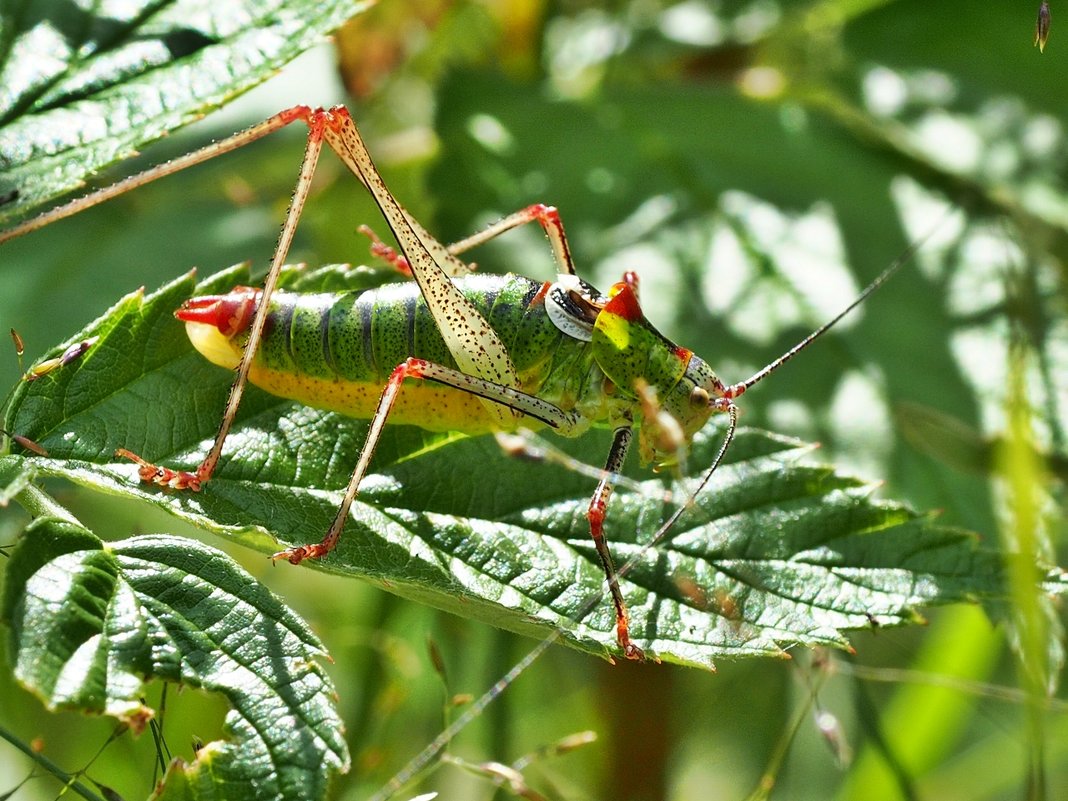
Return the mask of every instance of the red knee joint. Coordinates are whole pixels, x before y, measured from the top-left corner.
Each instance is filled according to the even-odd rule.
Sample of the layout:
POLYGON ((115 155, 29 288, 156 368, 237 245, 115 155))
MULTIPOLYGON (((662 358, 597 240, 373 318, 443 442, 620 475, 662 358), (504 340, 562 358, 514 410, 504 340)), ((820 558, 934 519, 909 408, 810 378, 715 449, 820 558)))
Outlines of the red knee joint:
POLYGON ((603 540, 603 526, 606 515, 606 504, 600 499, 593 500, 588 509, 586 517, 590 525, 591 535, 595 541, 603 540))
POLYGON ((311 117, 313 113, 311 108, 306 105, 297 105, 289 109, 284 110, 278 113, 275 118, 284 124, 287 124, 297 120, 302 120, 307 122, 311 117))
POLYGON ((555 206, 538 203, 527 207, 526 212, 531 218, 537 220, 542 227, 548 230, 550 226, 562 234, 563 229, 558 210, 555 206))
POLYGON ((426 360, 413 357, 410 357, 393 369, 388 384, 393 385, 398 384, 406 378, 423 378, 425 369, 430 363, 426 360))

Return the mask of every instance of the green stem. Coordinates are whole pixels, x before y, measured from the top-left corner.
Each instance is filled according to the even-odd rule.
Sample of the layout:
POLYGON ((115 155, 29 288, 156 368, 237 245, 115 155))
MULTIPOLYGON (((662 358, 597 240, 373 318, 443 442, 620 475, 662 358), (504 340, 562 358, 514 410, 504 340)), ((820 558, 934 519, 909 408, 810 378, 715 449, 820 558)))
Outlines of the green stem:
POLYGON ((26 743, 4 727, 0 725, 0 737, 28 756, 39 766, 62 782, 63 784, 89 801, 105 801, 102 797, 94 793, 87 787, 42 754, 37 752, 26 743))
POLYGON ((34 485, 30 484, 16 494, 15 499, 33 518, 46 516, 58 518, 75 525, 83 525, 66 508, 62 506, 50 495, 34 485))

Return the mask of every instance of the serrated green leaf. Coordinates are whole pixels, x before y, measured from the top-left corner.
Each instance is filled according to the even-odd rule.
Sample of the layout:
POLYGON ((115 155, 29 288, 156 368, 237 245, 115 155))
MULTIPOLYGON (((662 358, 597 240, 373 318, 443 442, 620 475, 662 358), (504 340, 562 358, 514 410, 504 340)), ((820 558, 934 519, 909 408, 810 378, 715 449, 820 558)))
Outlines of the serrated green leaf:
MULTIPOLYGON (((648 551, 642 547, 669 513, 662 482, 646 477, 638 491, 618 491, 605 526, 618 564, 635 560, 623 582, 637 640, 662 659, 708 666, 719 656, 780 655, 792 645, 845 644, 846 629, 914 621, 920 606, 1004 596, 1001 556, 980 548, 970 534, 941 527, 903 507, 874 499, 871 487, 817 463, 805 443, 755 431, 741 431, 725 465, 665 542, 648 551)), ((50 458, 27 457, 41 474, 61 475, 105 491, 144 499, 186 520, 271 554, 282 545, 318 541, 328 527, 363 439, 366 423, 250 391, 214 479, 199 493, 173 493, 138 484, 135 467, 112 456, 122 446, 167 466, 193 470, 210 445, 228 389, 229 374, 202 361, 170 312, 186 297, 248 281, 230 270, 197 286, 189 275, 146 298, 132 294, 74 339, 99 336, 95 347, 72 364, 18 388, 4 426, 47 447, 50 458)), ((439 436, 400 426, 388 428, 338 549, 315 567, 372 581, 406 597, 537 637, 559 629, 573 646, 602 655, 617 652, 611 610, 605 601, 588 606, 603 590, 603 578, 584 518, 592 487, 566 470, 506 458, 492 439, 439 436)), ((721 437, 715 427, 695 442, 688 464, 697 475, 710 463, 721 437)), ((689 481, 673 486, 675 499, 687 497, 689 481)), ((1049 576, 1051 590, 1064 585, 1058 572, 1049 576)))
POLYGON ((162 797, 197 799, 320 799, 332 774, 348 769, 349 759, 332 685, 317 662, 324 649, 304 622, 224 554, 194 541, 163 535, 142 536, 105 544, 78 523, 47 516, 34 520, 11 558, 7 574, 3 613, 10 626, 11 653, 16 677, 52 709, 72 709, 115 716, 140 732, 154 713, 142 702, 143 682, 154 677, 223 695, 233 707, 223 726, 230 739, 205 746, 191 764, 176 759, 158 791, 162 797))
POLYGON ((8 3, 0 6, 0 139, 0 220, 10 219, 75 188, 100 168, 134 154, 137 147, 197 118, 258 83, 359 12, 366 4, 348 0, 285 0, 206 3, 201 0, 143 0, 131 3, 86 7, 61 2, 8 3))

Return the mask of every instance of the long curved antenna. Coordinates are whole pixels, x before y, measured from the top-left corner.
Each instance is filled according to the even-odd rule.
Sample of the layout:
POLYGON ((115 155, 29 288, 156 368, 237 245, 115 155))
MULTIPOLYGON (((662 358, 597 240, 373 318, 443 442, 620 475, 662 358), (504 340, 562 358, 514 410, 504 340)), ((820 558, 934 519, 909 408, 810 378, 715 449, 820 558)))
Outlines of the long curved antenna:
MULTIPOLYGON (((663 541, 682 515, 693 505, 696 498, 704 489, 723 460, 736 432, 738 420, 738 407, 732 402, 751 387, 776 370, 811 344, 856 308, 885 283, 908 262, 939 228, 944 219, 940 220, 919 239, 913 241, 894 261, 863 289, 855 299, 834 317, 820 326, 787 351, 746 380, 723 388, 723 396, 711 402, 721 411, 728 413, 730 419, 725 437, 715 458, 687 499, 654 534, 647 547, 651 547, 663 541)), ((634 560, 616 572, 622 577, 634 560)))
POLYGON ((815 330, 783 354, 746 380, 728 387, 724 397, 735 398, 776 370, 806 348, 856 308, 885 283, 902 267, 911 260, 918 251, 942 224, 941 218, 926 234, 915 240, 847 306, 831 319, 815 330))

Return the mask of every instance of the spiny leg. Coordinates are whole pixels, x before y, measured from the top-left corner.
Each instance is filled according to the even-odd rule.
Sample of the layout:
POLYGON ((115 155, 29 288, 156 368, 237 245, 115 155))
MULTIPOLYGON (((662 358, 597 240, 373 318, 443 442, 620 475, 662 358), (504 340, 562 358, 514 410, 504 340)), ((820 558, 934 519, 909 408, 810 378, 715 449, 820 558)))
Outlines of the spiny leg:
MULTIPOLYGON (((541 225, 550 242, 557 265, 565 273, 575 275, 576 271, 562 222, 556 207, 540 204, 533 204, 490 225, 485 229, 447 246, 446 250, 453 256, 457 256, 524 224, 536 221, 541 225)), ((401 273, 411 276, 411 269, 406 259, 381 240, 370 227, 363 225, 357 230, 372 240, 372 254, 390 263, 401 273)), ((471 262, 467 267, 467 272, 473 272, 477 266, 471 262)))
POLYGON ((369 225, 362 224, 357 228, 358 232, 371 240, 370 252, 372 256, 382 259, 392 266, 397 272, 408 277, 412 276, 411 268, 406 258, 382 240, 369 225))
MULTIPOLYGON (((521 414, 539 419, 565 435, 576 422, 574 416, 539 398, 509 387, 503 386, 433 363, 412 357, 396 367, 386 384, 373 417, 357 464, 351 476, 342 501, 325 537, 318 543, 290 547, 273 555, 273 559, 283 558, 296 565, 305 559, 323 557, 335 548, 341 536, 349 514, 389 416, 405 379, 414 378, 435 381, 462 391, 467 391, 506 406, 521 414)), ((619 585, 619 579, 603 531, 605 515, 616 477, 622 469, 633 434, 629 425, 616 430, 600 482, 590 501, 587 514, 591 535, 607 581, 615 611, 617 639, 626 659, 644 660, 644 652, 630 638, 628 610, 619 585)))
POLYGON ((295 106, 278 113, 240 132, 162 164, 155 166, 115 183, 69 201, 13 227, 0 232, 0 243, 10 240, 37 230, 51 223, 73 215, 139 187, 240 148, 288 125, 297 120, 306 120, 311 111, 308 106, 295 106))
POLYGON ((143 481, 178 490, 187 489, 199 491, 203 484, 211 478, 220 459, 225 440, 231 428, 241 401, 258 344, 261 338, 269 306, 268 300, 276 288, 281 269, 290 248, 308 193, 322 147, 325 120, 321 112, 313 112, 306 107, 299 106, 284 113, 286 123, 303 118, 310 128, 299 175, 268 273, 265 279, 260 302, 252 321, 247 342, 232 385, 223 417, 209 453, 194 472, 178 471, 153 464, 124 448, 117 451, 116 455, 133 461, 139 465, 139 477, 143 481))
POLYGON ((564 228, 558 211, 555 207, 542 204, 533 204, 490 225, 485 229, 450 245, 448 249, 451 254, 458 255, 517 227, 536 221, 541 225, 549 240, 557 263, 562 271, 575 276, 576 271, 564 228))
MULTIPOLYGON (((357 231, 371 240, 370 254, 387 262, 399 273, 408 277, 415 277, 407 258, 382 240, 370 226, 363 224, 357 227, 357 231)), ((466 263, 454 258, 452 268, 447 271, 451 277, 456 277, 473 272, 477 269, 477 265, 473 263, 466 263)))
POLYGON ((599 483, 589 503, 587 514, 592 539, 603 568, 615 610, 617 639, 627 659, 644 660, 644 652, 630 640, 629 616, 619 583, 619 579, 604 534, 603 525, 613 488, 612 475, 619 473, 622 469, 633 434, 631 426, 621 426, 615 430, 612 445, 604 467, 605 475, 599 483))

